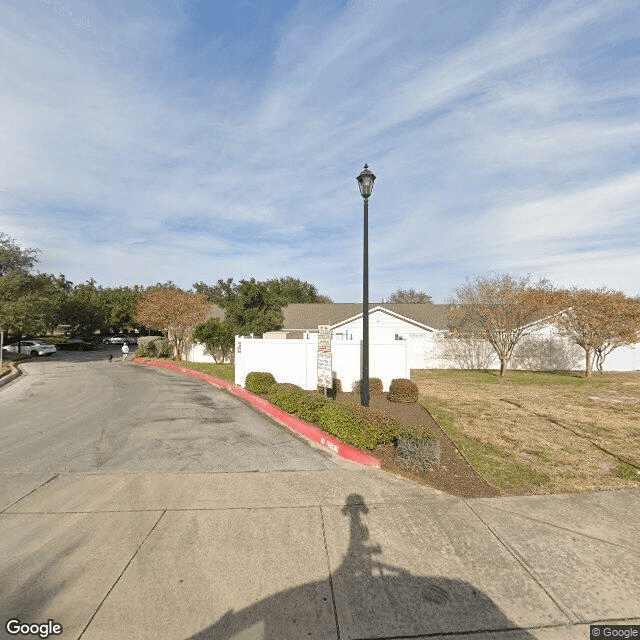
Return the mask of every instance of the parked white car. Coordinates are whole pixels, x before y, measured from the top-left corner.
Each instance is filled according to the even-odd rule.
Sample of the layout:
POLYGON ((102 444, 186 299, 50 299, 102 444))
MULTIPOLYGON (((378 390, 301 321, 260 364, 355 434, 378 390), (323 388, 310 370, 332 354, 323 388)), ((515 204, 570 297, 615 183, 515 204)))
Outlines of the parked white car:
POLYGON ((12 353, 35 356, 50 356, 57 352, 56 346, 54 345, 32 340, 24 340, 20 342, 20 346, 18 350, 18 343, 14 343, 3 347, 4 351, 12 353))
POLYGON ((118 336, 108 337, 103 339, 103 344, 137 344, 137 338, 127 335, 123 336, 118 336))

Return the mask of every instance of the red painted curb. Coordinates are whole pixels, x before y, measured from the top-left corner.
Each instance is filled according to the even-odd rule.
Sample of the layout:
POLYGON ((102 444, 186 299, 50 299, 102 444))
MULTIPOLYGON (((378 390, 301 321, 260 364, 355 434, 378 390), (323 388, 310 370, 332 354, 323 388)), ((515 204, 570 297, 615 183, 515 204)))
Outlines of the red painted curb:
POLYGON ((381 461, 371 455, 343 442, 323 431, 315 425, 301 420, 241 387, 229 382, 204 373, 189 369, 170 363, 158 361, 146 361, 135 357, 133 363, 164 368, 176 371, 192 377, 196 377, 217 387, 222 388, 241 398, 277 420, 292 430, 308 439, 325 447, 342 458, 372 467, 377 468, 381 466, 381 461))

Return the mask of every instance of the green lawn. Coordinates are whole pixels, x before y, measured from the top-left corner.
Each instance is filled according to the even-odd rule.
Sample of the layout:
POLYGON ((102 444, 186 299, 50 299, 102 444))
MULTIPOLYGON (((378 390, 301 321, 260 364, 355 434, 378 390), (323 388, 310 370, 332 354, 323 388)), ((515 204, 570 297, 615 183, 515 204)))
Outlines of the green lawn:
POLYGON ((192 369, 234 383, 234 377, 235 365, 232 363, 222 363, 218 364, 214 363, 208 363, 178 362, 174 360, 171 361, 184 368, 192 369))

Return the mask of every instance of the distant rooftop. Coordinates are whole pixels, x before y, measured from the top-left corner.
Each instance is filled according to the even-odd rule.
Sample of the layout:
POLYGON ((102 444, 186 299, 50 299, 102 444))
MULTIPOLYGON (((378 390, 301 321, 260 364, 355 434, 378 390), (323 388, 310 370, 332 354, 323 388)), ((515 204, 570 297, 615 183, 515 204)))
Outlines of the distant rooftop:
MULTIPOLYGON (((283 309, 284 319, 283 330, 315 331, 320 324, 334 325, 362 313, 362 303, 292 303, 283 309)), ((451 305, 443 304, 422 303, 418 304, 402 303, 395 304, 391 303, 373 302, 368 304, 370 310, 376 307, 382 307, 405 317, 421 323, 435 329, 446 329, 448 312, 451 305)))

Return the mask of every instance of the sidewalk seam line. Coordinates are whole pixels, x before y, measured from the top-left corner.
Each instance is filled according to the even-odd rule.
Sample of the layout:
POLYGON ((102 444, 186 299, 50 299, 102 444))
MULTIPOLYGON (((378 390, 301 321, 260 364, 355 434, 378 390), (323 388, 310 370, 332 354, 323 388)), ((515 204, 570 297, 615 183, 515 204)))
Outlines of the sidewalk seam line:
MULTIPOLYGON (((252 510, 295 509, 321 507, 342 507, 347 505, 345 503, 335 502, 328 502, 320 504, 315 502, 308 504, 272 506, 274 505, 258 506, 230 506, 208 507, 162 507, 143 509, 113 509, 91 510, 63 511, 16 511, 0 515, 48 515, 75 514, 128 513, 163 512, 204 511, 252 510)), ((368 505, 376 506, 401 505, 412 505, 416 503, 411 500, 402 500, 391 503, 384 501, 375 501, 367 502, 368 505)), ((437 516, 439 512, 434 511, 429 513, 437 516)))
POLYGON ((109 589, 101 601, 78 637, 78 640, 82 640, 81 639, 105 601, 116 586, 121 578, 128 568, 145 542, 153 532, 164 515, 167 511, 163 511, 153 526, 137 548, 113 584, 109 589))
POLYGON ((323 541, 328 572, 329 582, 332 600, 337 637, 337 640, 341 640, 341 637, 336 604, 335 597, 332 574, 327 545, 325 527, 324 519, 322 510, 322 506, 318 506, 322 529, 323 541))
POLYGON ((567 618, 570 624, 575 624, 584 622, 578 614, 573 612, 568 606, 564 604, 561 598, 550 591, 550 590, 536 574, 533 569, 520 554, 499 536, 494 530, 473 508, 468 502, 466 498, 462 500, 466 505, 484 525, 498 541, 543 591, 558 608, 567 618))
POLYGON ((610 545, 626 549, 636 553, 640 553, 640 549, 629 547, 623 544, 611 541, 601 538, 559 525, 559 524, 551 522, 535 517, 507 509, 490 505, 491 508, 536 522, 539 522, 551 527, 597 541, 610 545))
POLYGON ((17 504, 21 501, 53 480, 59 477, 62 474, 55 474, 50 478, 43 483, 26 494, 22 496, 9 505, 4 509, 0 510, 0 514, 4 514, 3 513, 17 504))

